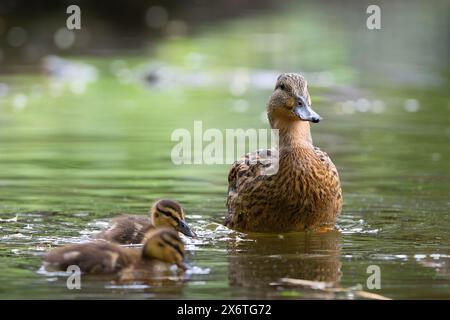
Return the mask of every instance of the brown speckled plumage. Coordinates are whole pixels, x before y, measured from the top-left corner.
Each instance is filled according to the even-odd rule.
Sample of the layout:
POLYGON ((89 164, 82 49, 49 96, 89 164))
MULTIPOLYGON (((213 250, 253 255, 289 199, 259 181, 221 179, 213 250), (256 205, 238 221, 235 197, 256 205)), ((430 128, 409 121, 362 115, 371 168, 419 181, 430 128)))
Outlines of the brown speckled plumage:
POLYGON ((69 245, 59 248, 53 250, 44 255, 43 260, 44 266, 47 271, 66 271, 69 266, 73 265, 78 266, 83 273, 96 274, 117 274, 122 275, 123 272, 129 273, 132 270, 145 270, 147 275, 151 271, 156 267, 160 270, 162 266, 167 266, 167 264, 176 264, 183 269, 184 245, 176 232, 166 228, 153 230, 146 234, 143 248, 128 248, 112 243, 101 241, 79 244, 69 245))
POLYGON ((122 215, 113 219, 110 226, 95 235, 95 238, 102 239, 122 244, 136 244, 141 243, 144 238, 144 235, 150 230, 155 228, 151 222, 151 218, 144 216, 122 215))
POLYGON ((168 227, 181 232, 188 236, 195 236, 195 234, 189 227, 184 220, 184 212, 181 206, 175 201, 167 199, 163 199, 155 202, 150 210, 150 216, 130 215, 123 214, 113 219, 110 226, 96 234, 94 238, 115 242, 121 244, 138 244, 142 242, 147 232, 156 228, 163 227, 168 227))
POLYGON ((116 244, 105 242, 93 242, 66 246, 52 250, 44 256, 44 266, 49 271, 65 271, 69 266, 74 265, 78 266, 82 272, 94 274, 105 274, 117 272, 133 263, 133 261, 137 261, 139 257, 139 250, 130 251, 131 249, 123 248, 116 244))
POLYGON ((228 215, 225 220, 225 225, 231 228, 243 231, 264 232, 277 232, 300 231, 308 229, 332 228, 342 208, 342 196, 338 172, 328 155, 312 144, 309 121, 318 122, 317 115, 310 108, 311 101, 307 88, 306 80, 298 74, 283 74, 278 79, 276 87, 267 106, 269 121, 272 128, 279 129, 280 141, 278 150, 256 151, 235 162, 228 176, 229 187, 227 203, 228 215), (279 154, 279 160, 278 173, 271 175, 265 175, 262 170, 268 164, 264 162, 252 162, 248 160, 259 156, 273 162, 273 158, 279 154), (305 111, 311 112, 309 120, 304 122, 305 111))

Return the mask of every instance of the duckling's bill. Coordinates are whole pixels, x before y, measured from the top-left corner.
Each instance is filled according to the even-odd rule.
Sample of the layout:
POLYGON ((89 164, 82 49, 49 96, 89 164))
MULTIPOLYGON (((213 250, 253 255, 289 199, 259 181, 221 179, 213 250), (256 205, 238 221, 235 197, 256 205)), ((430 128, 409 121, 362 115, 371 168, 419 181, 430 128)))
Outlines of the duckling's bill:
POLYGON ((176 228, 178 231, 189 237, 197 237, 197 236, 184 220, 180 220, 176 228))

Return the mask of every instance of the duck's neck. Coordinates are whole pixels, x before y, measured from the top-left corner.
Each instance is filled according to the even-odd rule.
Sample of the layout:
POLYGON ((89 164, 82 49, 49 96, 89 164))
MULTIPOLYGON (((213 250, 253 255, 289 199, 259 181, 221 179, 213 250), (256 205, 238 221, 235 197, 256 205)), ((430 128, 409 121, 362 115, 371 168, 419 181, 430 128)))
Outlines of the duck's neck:
POLYGON ((272 127, 279 130, 279 147, 280 151, 287 151, 298 148, 309 148, 313 147, 312 143, 312 139, 310 130, 310 126, 309 122, 305 121, 291 121, 275 120, 272 127))

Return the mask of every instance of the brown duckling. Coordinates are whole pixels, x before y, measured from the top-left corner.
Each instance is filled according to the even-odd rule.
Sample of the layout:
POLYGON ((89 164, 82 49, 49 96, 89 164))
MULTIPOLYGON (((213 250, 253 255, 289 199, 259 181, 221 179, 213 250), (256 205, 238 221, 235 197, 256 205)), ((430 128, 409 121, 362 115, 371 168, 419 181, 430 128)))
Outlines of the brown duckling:
POLYGON ((93 274, 121 274, 130 270, 142 270, 155 271, 163 266, 168 266, 168 264, 175 264, 184 271, 186 268, 183 262, 184 258, 184 244, 176 231, 166 228, 152 230, 146 235, 144 245, 142 249, 121 247, 120 245, 102 241, 70 245, 55 249, 46 254, 43 258, 44 268, 48 271, 66 271, 69 266, 74 265, 78 266, 82 273, 93 274))
POLYGON ((333 228, 337 217, 342 210, 342 193, 337 169, 327 154, 313 145, 310 130, 310 122, 317 123, 322 118, 311 109, 311 100, 305 78, 298 74, 286 73, 279 76, 267 106, 268 117, 271 127, 279 130, 279 143, 278 150, 252 153, 235 162, 228 176, 229 185, 227 202, 228 214, 225 220, 225 226, 242 231, 265 232, 282 232, 312 230, 325 230, 333 228), (263 170, 268 165, 248 160, 267 157, 278 157, 278 171, 272 175, 263 170))
POLYGON ((112 220, 112 224, 104 230, 96 234, 94 237, 99 239, 103 239, 121 244, 138 244, 142 242, 146 233, 150 230, 155 228, 164 227, 172 228, 190 237, 195 237, 196 235, 185 221, 185 216, 183 208, 175 201, 166 199, 162 199, 155 202, 150 210, 150 217, 146 216, 124 215, 119 216, 112 220))

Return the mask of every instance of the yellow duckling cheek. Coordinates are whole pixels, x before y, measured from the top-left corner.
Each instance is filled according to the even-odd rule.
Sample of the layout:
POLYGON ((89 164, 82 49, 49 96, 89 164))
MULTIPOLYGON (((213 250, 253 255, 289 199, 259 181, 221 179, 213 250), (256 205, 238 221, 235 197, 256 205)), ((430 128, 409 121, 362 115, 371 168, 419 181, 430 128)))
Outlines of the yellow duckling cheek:
POLYGON ((167 227, 172 228, 176 227, 176 222, 169 218, 164 217, 160 217, 157 221, 156 227, 167 227))

